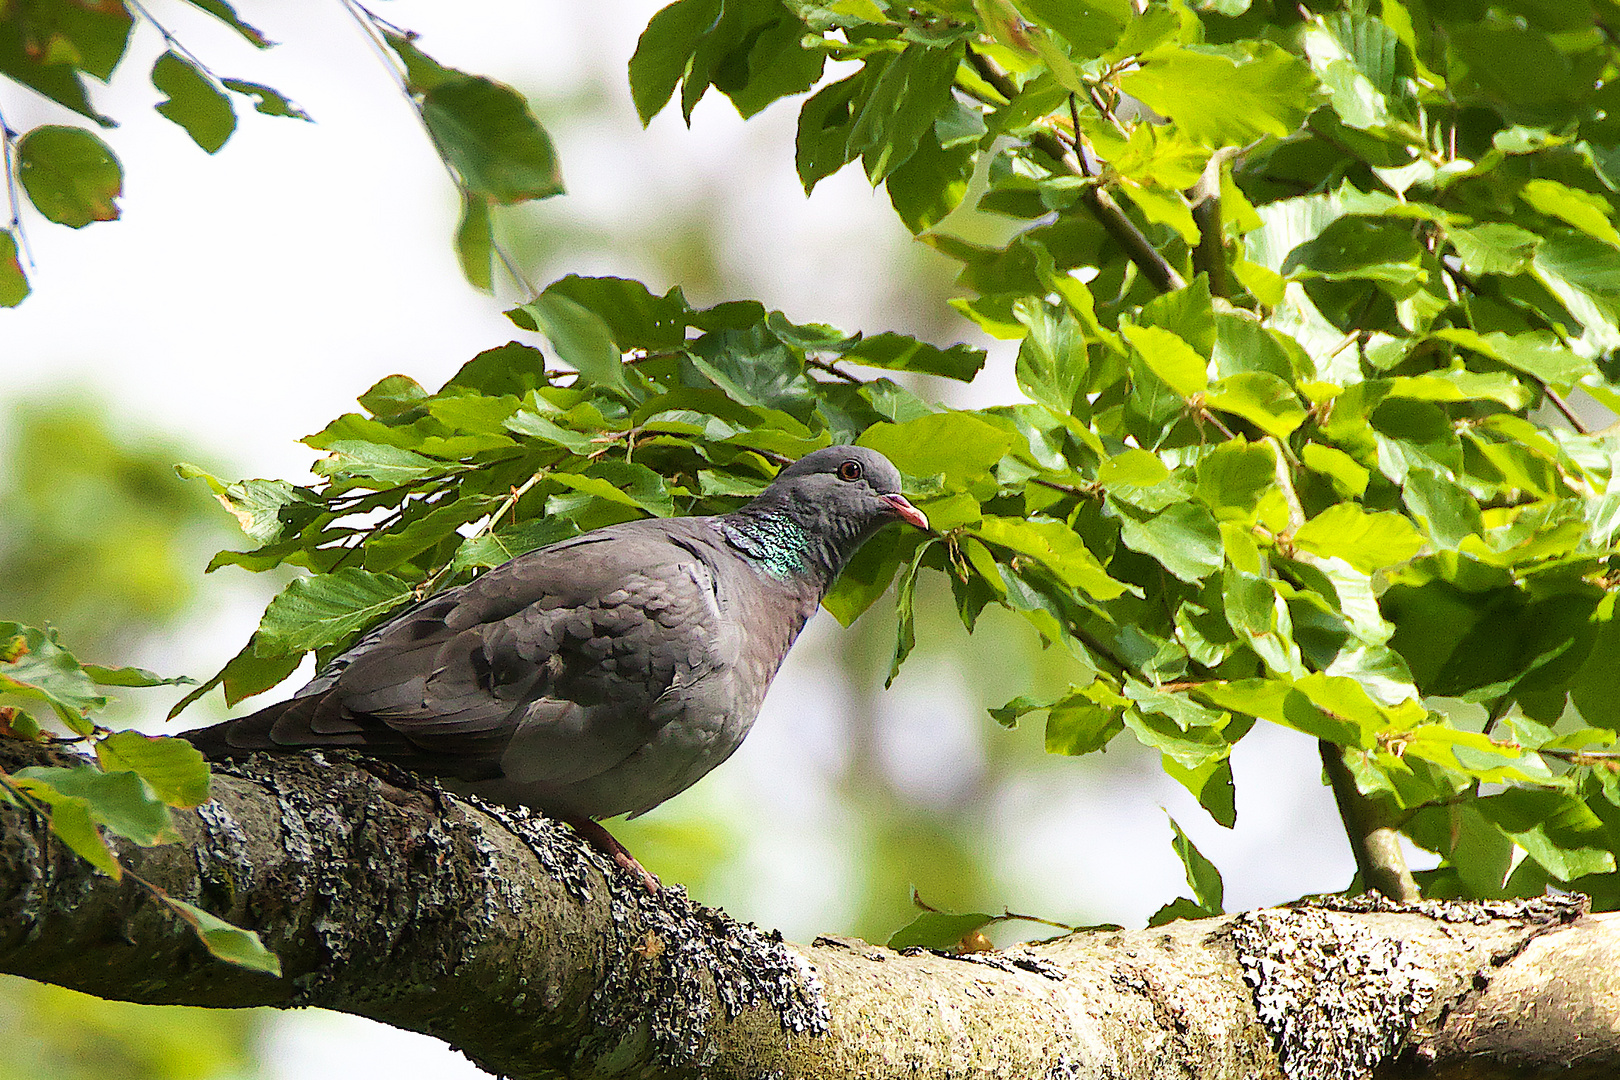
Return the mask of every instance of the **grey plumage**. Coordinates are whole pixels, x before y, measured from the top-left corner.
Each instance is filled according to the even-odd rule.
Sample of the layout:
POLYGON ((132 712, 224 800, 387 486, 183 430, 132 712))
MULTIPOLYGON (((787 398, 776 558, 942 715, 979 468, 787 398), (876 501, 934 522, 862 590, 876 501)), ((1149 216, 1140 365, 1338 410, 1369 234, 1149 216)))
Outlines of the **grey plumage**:
POLYGON ((251 751, 342 747, 389 760, 495 801, 527 805, 576 822, 644 812, 683 790, 731 754, 747 734, 783 657, 848 559, 881 525, 902 519, 924 528, 928 522, 899 492, 899 474, 881 454, 861 448, 830 446, 786 467, 759 497, 728 516, 636 520, 594 531, 514 559, 466 584, 437 594, 372 630, 289 700, 185 736, 215 759, 251 751))

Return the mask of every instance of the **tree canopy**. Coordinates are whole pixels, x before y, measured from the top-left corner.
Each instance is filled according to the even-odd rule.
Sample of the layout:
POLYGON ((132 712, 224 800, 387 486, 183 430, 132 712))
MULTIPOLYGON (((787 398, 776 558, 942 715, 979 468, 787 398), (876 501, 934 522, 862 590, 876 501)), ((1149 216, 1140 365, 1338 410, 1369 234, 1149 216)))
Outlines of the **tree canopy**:
MULTIPOLYGON (((386 613, 527 550, 633 516, 722 512, 761 489, 781 463, 836 441, 875 447, 898 464, 933 533, 888 532, 865 548, 825 604, 846 625, 881 600, 899 612, 890 678, 914 649, 917 582, 939 576, 969 631, 991 604, 1016 612, 1069 659, 1069 687, 1054 697, 1022 695, 991 711, 1001 725, 1043 723, 1049 752, 1087 755, 1130 733, 1223 825, 1236 814, 1230 749, 1261 721, 1316 738, 1366 884, 1398 897, 1525 898, 1554 885, 1620 907, 1620 710, 1615 575, 1620 247, 1615 17, 1612 0, 1095 1, 951 0, 935 3, 677 0, 653 17, 628 65, 641 119, 720 93, 745 117, 802 93, 794 156, 805 190, 856 162, 919 241, 961 264, 952 306, 991 338, 1015 342, 1018 402, 970 410, 939 406, 922 376, 971 382, 986 363, 983 349, 792 320, 744 297, 706 306, 632 280, 570 275, 534 290, 511 264, 515 342, 493 344, 437 389, 391 375, 311 438, 320 483, 220 478, 182 465, 233 514, 250 543, 209 564, 304 572, 271 602, 250 642, 176 709, 219 686, 232 704, 279 684, 309 652, 328 658, 386 613), (1409 872, 1396 837, 1434 854, 1436 869, 1409 872)), ((8 797, 48 809, 57 835, 111 874, 118 871, 97 827, 144 845, 168 838, 168 809, 202 802, 207 777, 183 747, 97 727, 102 687, 157 683, 151 673, 80 666, 47 632, 7 625, 7 728, 29 738, 49 716, 95 744, 104 773, 28 769, 2 780, 8 797)), ((469 282, 496 288, 501 207, 562 191, 551 141, 520 96, 495 81, 440 65, 406 32, 355 6, 387 51, 464 201, 454 244, 469 282)), ((98 123, 81 76, 105 79, 121 58, 138 6, 38 0, 0 12, 0 72, 98 123)), ((120 166, 83 122, 6 135, 13 184, 47 220, 76 227, 115 216, 120 166)), ((232 136, 234 104, 297 116, 274 89, 219 77, 173 42, 151 72, 164 112, 210 153, 232 136)), ((270 965, 269 953, 188 900, 167 901, 228 959, 270 965)), ((1219 913, 1220 878, 1177 829, 1193 895, 1159 918, 1219 913)), ((0 302, 25 302, 14 230, 0 237, 0 302)), ((926 920, 912 944, 950 945, 992 917, 926 920)), ((253 35, 227 4, 195 4, 253 35)))

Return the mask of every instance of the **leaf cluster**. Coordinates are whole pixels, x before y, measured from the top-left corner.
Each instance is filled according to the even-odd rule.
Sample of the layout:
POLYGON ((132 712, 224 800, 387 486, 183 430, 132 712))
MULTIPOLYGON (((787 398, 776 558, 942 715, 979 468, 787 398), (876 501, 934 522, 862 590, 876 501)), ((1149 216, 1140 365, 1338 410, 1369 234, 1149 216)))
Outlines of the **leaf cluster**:
POLYGON ((190 681, 160 676, 135 667, 110 668, 80 663, 51 632, 10 622, 0 622, 0 735, 34 741, 52 741, 35 713, 41 713, 73 733, 66 741, 87 743, 95 757, 69 765, 31 766, 11 772, 0 771, 0 802, 40 814, 58 840, 101 872, 119 881, 127 875, 196 931, 203 944, 218 957, 249 968, 279 974, 279 963, 253 932, 236 927, 130 874, 120 862, 109 837, 144 847, 179 841, 171 810, 196 808, 209 799, 210 773, 201 753, 184 740, 129 731, 110 731, 92 722, 90 714, 108 703, 103 688, 155 687, 190 681))

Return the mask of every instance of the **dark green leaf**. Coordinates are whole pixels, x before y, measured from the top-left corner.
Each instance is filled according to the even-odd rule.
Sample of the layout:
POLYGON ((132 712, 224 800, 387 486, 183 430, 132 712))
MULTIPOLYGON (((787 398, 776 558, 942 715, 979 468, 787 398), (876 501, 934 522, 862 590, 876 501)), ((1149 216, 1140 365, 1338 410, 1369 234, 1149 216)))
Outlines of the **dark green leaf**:
POLYGON ((688 70, 692 55, 702 37, 716 22, 721 6, 719 0, 677 0, 655 14, 642 34, 629 64, 629 78, 633 100, 642 123, 646 125, 663 108, 688 70))
POLYGON ((308 121, 312 119, 306 112, 274 88, 261 84, 234 78, 225 78, 220 81, 229 90, 253 99, 255 111, 265 115, 292 118, 308 121))
POLYGON ((184 0, 189 4, 212 15, 229 27, 256 48, 264 49, 274 45, 263 33, 241 19, 232 5, 222 0, 184 0))
POLYGON ((1224 909, 1224 890, 1220 872, 1197 848, 1176 821, 1169 817, 1173 832, 1173 848, 1184 867, 1187 881, 1198 904, 1211 914, 1220 914, 1224 909))
POLYGON ((87 764, 75 767, 27 767, 13 774, 14 781, 41 781, 65 796, 82 800, 97 823, 141 846, 175 842, 179 839, 168 807, 137 773, 129 771, 105 772, 87 764))
POLYGON ((492 290, 492 275, 494 242, 492 221, 487 197, 469 190, 462 190, 462 212, 455 234, 454 245, 463 274, 469 283, 481 291, 488 292, 492 290))
POLYGON ((967 382, 973 379, 985 363, 986 355, 982 350, 959 344, 943 349, 904 335, 886 332, 862 339, 843 351, 847 359, 866 365, 890 370, 911 371, 939 375, 967 382))
POLYGON ((413 591, 408 583, 389 575, 378 575, 348 566, 333 573, 300 578, 288 585, 267 607, 256 635, 260 654, 303 652, 336 643, 377 621, 388 612, 412 599, 413 591))
POLYGON ((512 88, 483 77, 459 75, 433 85, 424 96, 421 113, 440 153, 461 177, 467 188, 496 202, 510 204, 550 197, 563 192, 560 168, 551 140, 529 109, 525 99, 512 88))
POLYGON ((158 112, 182 127, 199 147, 212 154, 222 148, 236 129, 236 117, 229 100, 199 68, 172 50, 161 55, 152 70, 151 79, 156 89, 168 96, 155 107, 158 112))
MULTIPOLYGON (((82 128, 44 125, 27 132, 17 143, 17 174, 23 188, 39 212, 53 222, 79 228, 95 221, 116 220, 121 214, 115 200, 122 194, 123 172, 117 157, 99 137, 82 128)), ((15 263, 15 245, 13 241, 11 261, 15 263)))
POLYGON ((32 291, 21 263, 16 238, 10 230, 0 230, 0 307, 10 308, 19 305, 32 291))
POLYGON ((597 314, 562 292, 549 289, 517 310, 528 314, 556 349, 559 358, 592 382, 614 388, 623 388, 622 355, 606 322, 597 314))

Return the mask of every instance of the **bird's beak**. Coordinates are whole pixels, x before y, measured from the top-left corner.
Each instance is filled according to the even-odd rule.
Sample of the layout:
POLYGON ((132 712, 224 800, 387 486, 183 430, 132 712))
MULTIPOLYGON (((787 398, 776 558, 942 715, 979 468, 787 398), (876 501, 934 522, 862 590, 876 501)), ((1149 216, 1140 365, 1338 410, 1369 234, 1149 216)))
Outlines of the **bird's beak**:
POLYGON ((899 518, 925 531, 929 530, 929 523, 926 515, 911 504, 902 494, 883 494, 882 498, 899 518))

